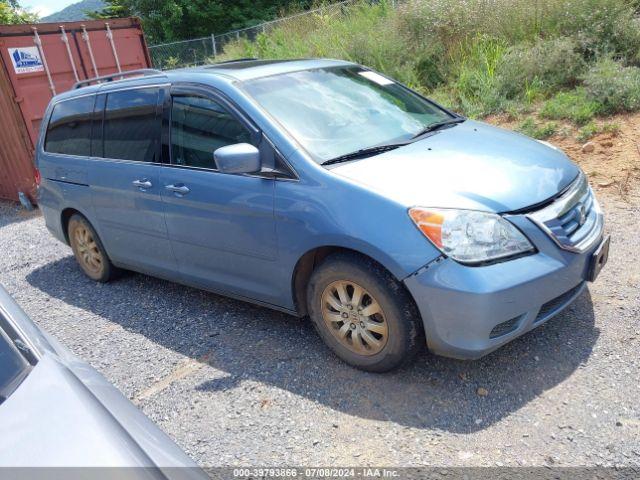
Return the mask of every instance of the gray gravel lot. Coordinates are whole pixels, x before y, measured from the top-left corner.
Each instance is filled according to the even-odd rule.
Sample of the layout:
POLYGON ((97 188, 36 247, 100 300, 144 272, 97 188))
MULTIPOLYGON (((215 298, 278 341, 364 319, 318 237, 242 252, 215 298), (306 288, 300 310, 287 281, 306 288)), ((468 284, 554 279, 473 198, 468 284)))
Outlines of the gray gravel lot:
POLYGON ((637 192, 624 199, 603 195, 609 230, 614 234, 610 262, 595 285, 561 316, 479 361, 465 362, 439 358, 424 352, 413 366, 385 375, 363 373, 347 366, 328 353, 308 323, 280 313, 134 273, 108 285, 97 284, 82 275, 69 250, 49 235, 38 212, 30 214, 8 203, 0 203, 0 281, 34 320, 99 370, 203 466, 316 466, 339 465, 345 466, 640 465, 640 260, 639 256, 640 196, 637 192), (480 386, 489 392, 485 397, 476 393, 480 386))

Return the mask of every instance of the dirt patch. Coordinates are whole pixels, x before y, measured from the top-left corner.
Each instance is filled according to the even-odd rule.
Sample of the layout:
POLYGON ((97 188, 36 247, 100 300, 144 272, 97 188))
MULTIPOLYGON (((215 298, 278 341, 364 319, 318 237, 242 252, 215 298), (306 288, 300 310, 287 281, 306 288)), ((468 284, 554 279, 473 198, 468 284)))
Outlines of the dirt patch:
MULTIPOLYGON (((582 168, 589 177, 594 190, 609 194, 613 194, 625 197, 629 194, 632 186, 640 183, 640 113, 632 115, 620 115, 594 122, 598 125, 613 124, 619 127, 616 132, 599 133, 586 141, 577 140, 579 129, 569 124, 559 124, 558 133, 546 140, 560 148, 582 168), (591 143, 593 147, 585 147, 585 143, 591 143)), ((520 125, 521 121, 499 116, 494 116, 485 120, 499 126, 514 130, 520 125)))

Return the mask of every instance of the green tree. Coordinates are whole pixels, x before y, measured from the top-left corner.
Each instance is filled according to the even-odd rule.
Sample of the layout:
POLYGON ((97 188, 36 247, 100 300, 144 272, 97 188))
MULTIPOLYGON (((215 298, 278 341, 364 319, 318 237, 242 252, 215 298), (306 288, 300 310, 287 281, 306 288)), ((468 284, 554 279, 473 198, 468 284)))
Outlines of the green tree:
POLYGON ((0 0, 0 24, 9 24, 30 23, 38 21, 38 16, 22 8, 17 0, 0 0))
POLYGON ((124 17, 135 16, 135 14, 127 3, 131 3, 121 0, 107 0, 106 5, 102 10, 94 12, 87 12, 87 17, 95 19, 99 19, 120 18, 124 17))
POLYGON ((106 0, 107 6, 101 11, 93 14, 94 18, 110 18, 135 15, 142 19, 145 32, 151 43, 158 43, 167 41, 178 40, 210 35, 212 33, 222 33, 235 29, 251 26, 273 19, 284 10, 308 8, 313 0, 106 0))

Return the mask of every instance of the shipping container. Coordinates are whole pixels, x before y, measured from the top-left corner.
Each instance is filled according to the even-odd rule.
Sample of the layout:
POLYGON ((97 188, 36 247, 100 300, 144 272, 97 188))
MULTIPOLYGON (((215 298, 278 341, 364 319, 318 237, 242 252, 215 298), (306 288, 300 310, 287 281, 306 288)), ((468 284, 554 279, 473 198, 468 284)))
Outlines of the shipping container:
POLYGON ((54 95, 71 89, 76 82, 104 75, 151 67, 150 59, 140 22, 137 18, 118 19, 20 25, 0 25, 0 198, 18 200, 18 192, 22 191, 35 203, 35 171, 33 165, 34 146, 37 142, 39 127, 48 103, 54 95))

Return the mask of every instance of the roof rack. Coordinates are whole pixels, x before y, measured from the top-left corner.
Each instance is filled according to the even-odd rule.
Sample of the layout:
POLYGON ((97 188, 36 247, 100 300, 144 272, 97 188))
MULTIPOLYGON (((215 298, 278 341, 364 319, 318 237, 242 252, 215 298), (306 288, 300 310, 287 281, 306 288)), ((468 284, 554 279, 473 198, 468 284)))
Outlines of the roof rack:
POLYGON ((129 76, 147 76, 154 75, 163 74, 163 72, 159 70, 155 69, 151 69, 140 69, 121 72, 116 73, 107 75, 100 76, 79 81, 74 84, 73 89, 77 89, 95 82, 110 82, 116 79, 123 79, 129 76))
POLYGON ((255 61, 259 60, 259 58, 251 57, 247 57, 245 58, 241 58, 230 60, 223 61, 219 62, 215 62, 205 65, 208 67, 214 67, 218 65, 222 65, 227 64, 239 62, 250 61, 255 61))

